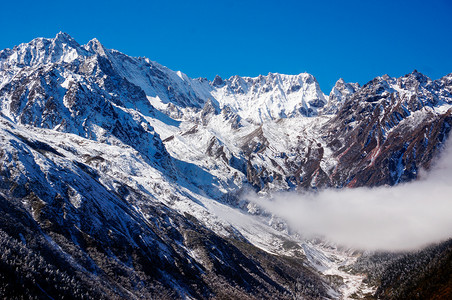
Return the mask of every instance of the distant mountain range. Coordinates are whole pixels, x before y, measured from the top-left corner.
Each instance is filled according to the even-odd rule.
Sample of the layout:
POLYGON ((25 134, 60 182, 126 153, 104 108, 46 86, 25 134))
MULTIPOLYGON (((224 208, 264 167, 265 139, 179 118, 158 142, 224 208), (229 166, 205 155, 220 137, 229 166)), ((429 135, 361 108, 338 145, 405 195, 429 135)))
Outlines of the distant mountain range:
MULTIPOLYGON (((264 196, 279 191, 306 191, 330 188, 394 185, 416 179, 420 170, 428 167, 444 146, 452 124, 452 73, 435 81, 416 71, 399 78, 383 75, 362 86, 339 79, 329 95, 325 95, 312 75, 305 73, 297 75, 270 74, 253 78, 234 76, 228 79, 192 79, 146 58, 135 58, 104 47, 96 38, 81 46, 65 32, 52 39, 40 38, 0 52, 0 237, 1 241, 0 294, 4 298, 24 296, 39 299, 76 298, 139 299, 143 298, 308 299, 332 299, 375 296, 401 300, 407 292, 395 284, 400 264, 410 265, 412 255, 428 257, 420 268, 439 268, 450 278, 451 272, 440 268, 451 261, 450 241, 416 254, 366 254, 332 245, 327 241, 307 239, 292 231, 285 222, 244 199, 243 194, 250 189, 264 196)), ((420 296, 430 297, 440 288, 450 295, 452 279, 430 292, 430 282, 422 281, 420 296)))

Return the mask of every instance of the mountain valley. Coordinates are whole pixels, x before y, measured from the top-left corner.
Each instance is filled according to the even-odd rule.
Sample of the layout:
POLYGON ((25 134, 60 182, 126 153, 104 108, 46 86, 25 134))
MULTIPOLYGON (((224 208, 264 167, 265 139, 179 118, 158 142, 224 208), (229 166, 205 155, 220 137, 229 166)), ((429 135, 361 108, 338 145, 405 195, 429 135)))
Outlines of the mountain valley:
POLYGON ((314 76, 304 73, 297 75, 270 74, 253 78, 236 76, 226 79, 194 79, 142 57, 137 58, 106 48, 95 38, 82 46, 67 34, 59 32, 54 39, 39 38, 0 52, 0 237, 1 241, 0 294, 4 298, 54 299, 58 298, 147 299, 407 299, 446 298, 452 294, 451 263, 452 248, 450 240, 412 252, 370 252, 339 245, 323 239, 307 237, 293 228, 282 218, 264 209, 248 196, 270 198, 275 193, 290 192, 302 195, 332 189, 391 187, 415 181, 424 170, 429 170, 444 149, 452 124, 452 73, 434 81, 416 70, 397 79, 383 74, 362 86, 339 79, 329 95, 324 94, 314 76), (418 270, 426 270, 441 277, 433 283, 418 270))

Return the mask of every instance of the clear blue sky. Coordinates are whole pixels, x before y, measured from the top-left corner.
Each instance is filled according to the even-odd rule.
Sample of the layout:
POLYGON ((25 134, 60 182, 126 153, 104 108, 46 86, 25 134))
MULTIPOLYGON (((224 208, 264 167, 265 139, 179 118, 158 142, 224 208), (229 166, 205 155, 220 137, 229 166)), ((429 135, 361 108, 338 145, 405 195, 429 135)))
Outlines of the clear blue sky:
POLYGON ((145 56, 174 70, 180 70, 191 77, 205 77, 212 79, 217 73, 224 78, 234 75, 251 76, 273 72, 289 74, 309 72, 317 78, 323 91, 327 94, 338 78, 363 84, 375 77, 385 74, 398 77, 416 69, 435 79, 452 72, 452 0, 370 1, 294 1, 277 0, 209 1, 188 1, 171 0, 149 1, 50 1, 3 1, 0 5, 0 49, 9 48, 37 37, 54 37, 58 31, 67 32, 82 45, 96 36, 107 48, 113 48, 133 56, 145 56))

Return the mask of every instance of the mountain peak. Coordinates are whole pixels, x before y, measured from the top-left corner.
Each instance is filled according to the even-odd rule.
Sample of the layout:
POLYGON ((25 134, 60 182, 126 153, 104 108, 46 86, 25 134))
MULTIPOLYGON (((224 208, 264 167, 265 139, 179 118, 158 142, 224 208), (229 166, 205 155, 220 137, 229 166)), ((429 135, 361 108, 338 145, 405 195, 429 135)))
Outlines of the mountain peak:
POLYGON ((415 69, 410 73, 402 77, 404 78, 411 79, 420 82, 420 83, 425 84, 431 81, 431 79, 427 76, 415 69))
POLYGON ((216 75, 212 83, 214 87, 215 86, 218 87, 224 85, 224 82, 222 78, 218 75, 216 75))
POLYGON ((2 54, 2 60, 4 64, 4 67, 14 65, 22 67, 25 66, 37 66, 43 64, 59 62, 63 61, 66 62, 70 62, 76 59, 81 53, 80 45, 68 34, 64 32, 60 32, 53 38, 36 38, 27 43, 23 43, 2 54))
MULTIPOLYGON (((0 250, 3 255, 0 277, 12 276, 5 286, 12 287, 10 295, 20 297, 68 297, 150 298, 159 295, 187 298, 285 298, 341 298, 386 289, 366 285, 365 274, 372 258, 355 251, 347 245, 343 247, 313 235, 300 233, 281 217, 276 217, 258 204, 284 190, 292 193, 353 187, 393 185, 417 178, 420 169, 429 166, 445 142, 452 124, 448 109, 452 108, 452 77, 434 84, 420 85, 417 71, 402 78, 377 77, 364 88, 339 78, 327 101, 314 76, 307 73, 288 75, 276 73, 254 77, 216 78, 212 81, 193 79, 144 58, 136 58, 103 47, 97 38, 79 46, 68 34, 61 32, 54 38, 39 38, 0 54, 0 211, 0 250), (254 191, 249 198, 242 195, 248 190, 254 191)), ((396 264, 401 271, 418 267, 410 261, 402 264, 385 255, 376 262, 396 264)), ((386 284, 396 272, 379 265, 385 277, 374 279, 386 284)), ((386 247, 393 242, 384 241, 367 247, 386 247)), ((5 282, 0 282, 0 295, 4 291, 5 282)), ((318 217, 309 227, 318 227, 318 217)))
POLYGON ((416 69, 415 69, 410 73, 406 75, 410 76, 414 76, 416 78, 422 78, 427 77, 427 76, 420 72, 416 69))
POLYGON ((80 46, 79 45, 68 33, 60 31, 55 37, 53 40, 54 43, 69 44, 74 47, 80 46))
POLYGON ((336 82, 334 86, 334 87, 341 86, 347 83, 345 81, 343 78, 339 78, 336 82))
POLYGON ((55 37, 55 39, 71 39, 71 40, 73 39, 68 33, 61 31, 57 33, 55 37))
POLYGON ((102 46, 102 45, 98 39, 96 38, 91 39, 88 43, 89 44, 95 45, 102 46))
POLYGON ((105 48, 100 42, 97 38, 92 38, 85 46, 85 48, 86 50, 94 52, 102 56, 106 56, 106 50, 105 48))
POLYGON ((348 83, 341 77, 335 84, 330 93, 328 103, 323 112, 325 114, 334 114, 338 111, 342 104, 356 92, 361 86, 357 83, 348 83))

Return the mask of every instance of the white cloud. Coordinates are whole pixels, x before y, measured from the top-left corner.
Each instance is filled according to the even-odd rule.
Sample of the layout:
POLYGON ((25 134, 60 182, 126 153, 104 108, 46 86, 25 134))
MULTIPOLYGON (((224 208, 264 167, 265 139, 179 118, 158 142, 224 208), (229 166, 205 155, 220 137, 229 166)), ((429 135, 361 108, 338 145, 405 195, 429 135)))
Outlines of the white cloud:
POLYGON ((393 187, 363 188, 332 190, 324 190, 317 193, 300 194, 287 192, 274 194, 271 200, 250 195, 248 199, 270 212, 286 220, 291 227, 307 237, 315 237, 320 236, 338 244, 345 246, 368 250, 407 250, 420 247, 452 237, 452 139, 442 153, 441 158, 434 165, 431 172, 423 174, 419 180, 393 187))

